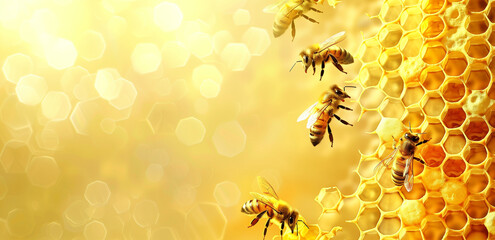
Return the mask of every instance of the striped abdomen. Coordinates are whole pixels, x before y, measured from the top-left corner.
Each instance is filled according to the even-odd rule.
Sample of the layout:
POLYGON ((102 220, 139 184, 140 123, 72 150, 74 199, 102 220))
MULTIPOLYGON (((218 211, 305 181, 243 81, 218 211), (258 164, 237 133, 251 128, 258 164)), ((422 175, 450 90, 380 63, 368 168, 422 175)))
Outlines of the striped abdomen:
POLYGON ((275 37, 281 36, 287 29, 295 18, 299 17, 303 13, 309 10, 312 5, 311 1, 303 0, 290 0, 282 6, 276 15, 275 20, 273 26, 273 33, 275 37))
POLYGON ((354 62, 353 56, 346 50, 345 49, 334 45, 335 46, 331 46, 327 49, 327 53, 332 55, 337 59, 340 64, 350 64, 354 62))
POLYGON ((267 207, 267 205, 261 202, 256 199, 251 199, 244 204, 241 209, 241 212, 251 215, 258 214, 266 210, 270 210, 267 212, 270 213, 271 208, 267 207))
POLYGON ((330 120, 330 114, 325 111, 320 117, 310 128, 310 137, 311 143, 315 146, 320 143, 323 138, 326 131, 326 128, 330 120))
POLYGON ((403 156, 399 156, 401 157, 397 157, 392 166, 392 179, 395 185, 397 186, 401 186, 404 184, 405 178, 404 173, 406 162, 406 158, 405 160, 403 156))

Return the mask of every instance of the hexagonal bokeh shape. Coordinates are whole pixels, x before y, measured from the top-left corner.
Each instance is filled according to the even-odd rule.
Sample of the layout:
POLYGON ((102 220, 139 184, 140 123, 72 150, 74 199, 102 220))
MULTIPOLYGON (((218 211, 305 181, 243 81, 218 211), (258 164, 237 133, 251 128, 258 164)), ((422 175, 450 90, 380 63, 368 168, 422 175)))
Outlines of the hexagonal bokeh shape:
POLYGON ((424 205, 425 209, 428 214, 438 213, 442 211, 445 207, 445 201, 442 196, 439 192, 430 192, 427 197, 425 201, 424 200, 424 205))
POLYGON ((483 219, 487 215, 489 211, 489 207, 484 198, 482 195, 470 195, 464 205, 464 209, 465 208, 468 215, 473 219, 483 219))
POLYGON ((134 49, 131 56, 131 60, 133 68, 137 73, 142 74, 146 74, 151 73, 156 71, 160 65, 162 60, 162 55, 160 50, 155 44, 151 43, 138 43, 134 49))
POLYGON ((70 100, 69 96, 64 92, 58 92, 52 91, 48 92, 41 103, 41 109, 44 116, 49 119, 53 121, 61 121, 67 119, 71 111, 72 106, 70 100))
POLYGON ((444 59, 447 52, 444 45, 440 42, 438 41, 431 41, 424 44, 423 45, 421 49, 421 57, 425 63, 431 64, 435 64, 438 63, 444 59))
POLYGON ((248 47, 243 43, 228 43, 222 51, 221 56, 220 54, 221 59, 228 68, 233 71, 242 71, 245 69, 251 58, 251 54, 248 47))
POLYGON ((120 91, 118 95, 113 99, 108 102, 115 108, 119 110, 122 110, 127 109, 132 107, 136 99, 137 95, 137 91, 134 85, 135 84, 128 80, 123 78, 119 78, 118 81, 119 81, 118 85, 120 85, 120 91))
POLYGON ((380 83, 380 88, 387 94, 392 97, 399 98, 401 95, 403 91, 404 86, 404 82, 400 75, 397 73, 390 73, 385 75, 380 83))
POLYGON ((215 187, 214 192, 214 196, 217 202, 220 206, 229 207, 238 204, 240 199, 241 193, 236 183, 228 181, 223 181, 225 182, 218 183, 215 187))
POLYGON ((444 99, 449 102, 457 102, 462 99, 465 95, 466 91, 464 84, 460 79, 456 78, 451 78, 446 80, 443 84, 441 88, 441 93, 444 99))
POLYGON ((387 48, 392 47, 398 44, 402 36, 402 30, 399 24, 389 24, 385 25, 379 33, 378 36, 378 40, 381 42, 382 46, 387 47, 387 48))
POLYGON ((20 53, 16 53, 7 57, 2 67, 2 70, 4 74, 6 79, 10 82, 16 84, 19 80, 22 77, 33 73, 34 68, 34 64, 30 56, 20 53))
POLYGON ((88 61, 92 61, 100 59, 103 55, 106 48, 105 40, 102 34, 93 30, 86 30, 82 35, 80 41, 78 45, 79 55, 84 59, 88 61))
POLYGON ((467 31, 473 34, 480 34, 485 33, 489 26, 489 23, 484 14, 472 14, 468 16, 468 18, 465 23, 465 28, 466 26, 467 31))
POLYGON ((185 226, 191 238, 189 239, 223 239, 225 232, 227 221, 227 219, 221 209, 217 204, 211 203, 200 203, 190 210, 186 217, 186 221, 185 226))
POLYGON ((439 66, 435 65, 436 66, 430 66, 424 69, 421 73, 420 77, 420 81, 423 87, 428 90, 434 90, 438 89, 440 85, 444 82, 445 78, 445 75, 443 71, 439 66))
POLYGON ((216 129, 212 137, 213 142, 216 149, 219 154, 228 157, 233 157, 237 155, 243 151, 245 147, 246 143, 246 135, 241 125, 236 121, 230 121, 232 122, 221 123, 216 129))
POLYGON ((443 111, 445 106, 445 102, 443 100, 441 96, 436 93, 429 93, 424 96, 424 97, 421 102, 421 106, 426 115, 430 117, 438 117, 443 111))
POLYGON ((206 33, 202 32, 195 32, 190 35, 187 40, 187 44, 193 55, 199 58, 204 58, 210 56, 213 52, 213 41, 210 35, 206 33))
POLYGON ((137 224, 141 227, 143 228, 147 228, 151 227, 157 223, 159 218, 160 214, 158 206, 155 201, 149 200, 142 200, 135 205, 133 214, 133 218, 136 223, 137 224))
POLYGON ((435 215, 429 215, 425 217, 421 223, 421 228, 425 239, 442 239, 445 234, 446 231, 445 226, 441 218, 435 215))
POLYGON ((466 185, 468 190, 471 194, 475 193, 479 193, 483 191, 488 185, 489 181, 489 177, 484 169, 474 168, 468 172, 468 173, 465 178, 466 185))
POLYGON ((448 180, 442 187, 440 192, 441 192, 443 198, 447 204, 451 204, 455 205, 463 203, 467 196, 467 191, 466 187, 464 183, 456 180, 448 180))
POLYGON ((268 33, 265 29, 254 27, 250 27, 250 28, 246 30, 242 37, 242 41, 247 47, 252 56, 260 56, 264 53, 271 43, 270 38, 268 33))
POLYGON ((164 43, 163 44, 161 49, 162 57, 162 63, 164 67, 169 68, 177 68, 184 67, 187 63, 190 57, 191 53, 189 49, 185 46, 185 44, 179 41, 168 41, 164 43))
POLYGON ((445 214, 445 220, 446 226, 450 229, 455 230, 459 230, 463 228, 466 224, 468 220, 466 213, 461 209, 463 208, 458 207, 458 209, 452 210, 448 210, 445 214))
POLYGON ((105 224, 97 220, 93 220, 85 225, 84 229, 83 234, 86 239, 102 240, 106 239, 107 233, 107 229, 105 226, 105 224))
POLYGON ((237 9, 234 13, 232 17, 235 25, 240 26, 246 25, 249 24, 251 18, 250 13, 248 10, 244 9, 237 9))
POLYGON ((44 78, 33 74, 29 74, 20 78, 15 88, 16 94, 20 102, 27 105, 36 105, 40 103, 43 99, 48 90, 47 84, 44 78))
POLYGON ((46 45, 44 50, 46 59, 49 65, 55 69, 60 70, 73 66, 77 58, 78 53, 74 45, 71 41, 66 39, 58 38, 46 45))
POLYGON ((464 132, 467 138, 473 141, 479 141, 485 138, 486 135, 488 134, 489 130, 487 123, 485 122, 483 118, 476 117, 474 118, 469 118, 467 123, 464 126, 464 132))
POLYGON ((403 57, 400 51, 396 48, 389 48, 384 51, 380 54, 379 61, 380 65, 382 66, 384 70, 389 71, 393 71, 397 69, 398 69, 402 62, 403 58, 403 57))
POLYGON ((0 154, 0 163, 6 173, 24 173, 28 164, 32 154, 30 149, 28 145, 24 142, 19 141, 15 140, 11 140, 6 142, 0 154))
POLYGON ((373 207, 369 206, 370 207, 364 207, 357 217, 357 224, 359 228, 361 231, 365 231, 376 227, 379 220, 381 216, 381 212, 380 211, 377 207, 373 207))
POLYGON ((179 239, 176 232, 172 228, 168 227, 159 227, 161 228, 154 229, 151 234, 150 239, 151 240, 160 240, 164 239, 177 240, 179 239))
POLYGON ((17 238, 25 238, 29 236, 33 231, 36 224, 36 220, 33 213, 25 209, 15 208, 8 213, 6 218, 7 228, 10 235, 17 238))
POLYGON ((338 188, 334 187, 329 187, 331 188, 322 188, 319 193, 315 200, 317 202, 322 206, 323 210, 336 210, 342 200, 342 195, 338 188))
POLYGON ((101 180, 97 180, 90 183, 86 186, 85 194, 84 195, 87 202, 93 206, 103 206, 107 204, 111 194, 110 190, 106 182, 100 181, 101 180))
POLYGON ((403 11, 400 17, 400 23, 403 29, 406 31, 412 30, 418 27, 421 22, 423 18, 421 10, 417 7, 410 7, 403 11))
POLYGON ((201 120, 193 117, 190 117, 182 119, 178 122, 175 133, 178 139, 185 145, 190 146, 201 143, 203 141, 206 130, 204 125, 201 120))
POLYGON ((359 79, 361 83, 362 84, 366 87, 369 87, 376 86, 379 82, 382 76, 383 71, 379 64, 375 62, 372 63, 368 64, 367 64, 362 67, 359 74, 359 79))
POLYGON ((175 30, 179 28, 181 24, 183 19, 183 15, 181 10, 177 4, 169 2, 162 2, 154 7, 153 12, 153 18, 154 22, 162 31, 166 32, 170 32, 175 30))
POLYGON ((464 147, 466 143, 466 141, 465 137, 460 130, 452 130, 450 131, 449 131, 445 140, 443 144, 444 148, 448 154, 457 154, 461 152, 464 147))
POLYGON ((25 106, 19 102, 17 96, 13 95, 6 97, 0 107, 0 119, 2 123, 9 128, 16 130, 20 130, 31 127, 31 124, 23 106, 25 106))
POLYGON ((379 16, 382 19, 386 22, 390 22, 396 20, 399 16, 402 11, 402 5, 401 1, 397 0, 392 0, 390 1, 384 2, 380 11, 379 16))
POLYGON ((467 66, 467 62, 466 58, 463 53, 459 52, 450 52, 443 63, 442 66, 446 74, 450 76, 458 76, 460 75, 466 70, 467 66))
POLYGON ((229 43, 233 41, 234 39, 232 35, 229 31, 225 30, 223 30, 216 32, 213 36, 213 43, 214 51, 216 54, 220 54, 225 46, 229 43))
POLYGON ((406 200, 401 206, 399 210, 398 214, 401 218, 404 225, 415 225, 419 224, 426 214, 426 210, 422 202, 418 200, 406 200))
POLYGON ((53 157, 45 156, 37 156, 32 158, 26 169, 26 173, 32 185, 40 187, 49 187, 54 185, 59 177, 60 171, 59 167, 57 163, 53 157))
POLYGON ((470 64, 466 73, 467 77, 466 82, 466 87, 471 90, 482 90, 487 88, 491 82, 491 76, 488 69, 485 64, 479 63, 472 63, 474 64, 470 64))
POLYGON ((485 160, 487 156, 487 152, 486 147, 482 144, 476 143, 472 143, 467 146, 467 147, 468 148, 463 151, 463 155, 466 160, 466 162, 472 165, 476 165, 480 164, 485 161, 485 160))

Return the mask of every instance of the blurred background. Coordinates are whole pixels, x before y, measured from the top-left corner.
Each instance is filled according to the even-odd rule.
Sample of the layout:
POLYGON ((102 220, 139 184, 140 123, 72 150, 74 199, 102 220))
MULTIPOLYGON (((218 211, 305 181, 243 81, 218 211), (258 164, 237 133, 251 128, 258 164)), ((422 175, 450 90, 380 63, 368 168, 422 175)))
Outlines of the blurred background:
MULTIPOLYGON (((331 125, 335 141, 331 149, 327 134, 317 148, 311 145, 305 123, 296 123, 296 118, 333 84, 352 86, 361 65, 357 56, 362 39, 375 35, 382 23, 371 17, 380 11, 380 1, 343 0, 335 8, 326 3, 317 6, 323 13, 310 12, 309 16, 321 23, 315 24, 301 18, 296 20, 296 36, 293 42, 289 31, 275 40, 271 30, 275 15, 264 13, 262 9, 275 1, 217 0, 212 1, 100 0, 0 0, 0 145, 0 235, 2 239, 189 239, 261 239, 265 221, 252 228, 247 228, 252 218, 240 212, 242 204, 252 198, 248 192, 259 191, 255 176, 263 176, 274 186, 280 197, 299 210, 309 224, 317 224, 322 209, 315 200, 321 188, 337 185, 344 195, 354 194, 360 179, 354 172, 361 153, 373 152, 377 146, 365 132, 374 130, 377 123, 364 118, 358 122, 361 109, 356 102, 361 90, 359 86, 346 90, 352 99, 343 103, 355 111, 340 111, 339 115, 355 127, 346 126, 334 120, 331 125), (344 66, 347 76, 328 64, 323 80, 319 81, 319 66, 315 75, 304 73, 301 65, 288 72, 301 50, 340 31, 347 31, 347 39, 339 44, 355 56, 355 64, 344 66)), ((359 234, 356 225, 349 223, 343 227, 351 240, 359 234)), ((280 234, 277 227, 270 227, 267 238, 280 234)))

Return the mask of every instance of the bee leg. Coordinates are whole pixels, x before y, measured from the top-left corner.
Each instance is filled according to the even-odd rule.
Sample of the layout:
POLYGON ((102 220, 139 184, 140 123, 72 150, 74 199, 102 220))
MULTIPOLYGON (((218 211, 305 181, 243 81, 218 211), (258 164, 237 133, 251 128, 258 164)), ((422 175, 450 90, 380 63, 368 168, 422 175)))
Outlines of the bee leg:
POLYGON ((316 68, 316 64, 314 60, 314 58, 312 61, 313 75, 315 74, 316 68))
POLYGON ((269 228, 271 218, 269 218, 265 225, 264 234, 263 240, 265 240, 266 235, 267 231, 268 226, 269 228))
POLYGON ((303 17, 311 22, 319 24, 320 23, 315 20, 309 17, 304 14, 302 14, 303 17))
POLYGON ((347 110, 352 111, 354 110, 352 109, 342 105, 339 105, 338 108, 347 110))
POLYGON ((310 10, 320 13, 324 13, 323 12, 315 8, 311 8, 310 10))
POLYGON ((334 114, 334 117, 342 123, 346 125, 348 125, 353 126, 353 125, 342 119, 337 115, 334 114))
POLYGON ((321 81, 324 74, 325 62, 326 61, 322 61, 321 68, 320 81, 321 81))
POLYGON ((283 236, 284 224, 286 222, 282 221, 281 226, 280 234, 281 238, 281 240, 283 240, 283 236))
POLYGON ((292 21, 291 26, 292 33, 291 31, 292 38, 292 42, 294 40, 296 32, 295 24, 294 21, 292 21))
POLYGON ((346 74, 348 73, 344 71, 342 66, 338 63, 338 61, 334 56, 330 54, 329 56, 332 58, 332 62, 337 69, 342 72, 346 74))
POLYGON ((251 225, 247 227, 249 228, 257 224, 259 220, 266 212, 266 210, 260 213, 251 221, 251 225))
POLYGON ((426 139, 428 140, 424 140, 416 144, 416 146, 418 146, 425 143, 429 141, 431 139, 426 139))
POLYGON ((330 141, 331 143, 331 147, 333 147, 333 135, 330 127, 328 123, 327 128, 328 132, 330 141))
POLYGON ((425 165, 426 165, 425 161, 419 158, 415 157, 414 156, 414 160, 416 160, 425 165))

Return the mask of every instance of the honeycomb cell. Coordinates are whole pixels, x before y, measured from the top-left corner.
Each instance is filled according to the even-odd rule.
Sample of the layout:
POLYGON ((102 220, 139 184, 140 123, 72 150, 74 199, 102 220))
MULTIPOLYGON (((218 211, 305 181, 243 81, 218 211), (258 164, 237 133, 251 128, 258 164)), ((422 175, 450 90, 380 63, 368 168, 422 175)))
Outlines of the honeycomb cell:
POLYGON ((364 40, 360 47, 358 56, 360 57, 362 62, 364 63, 368 63, 376 61, 381 51, 381 47, 379 42, 375 38, 372 38, 364 40))
POLYGON ((151 234, 150 239, 151 240, 159 240, 166 239, 175 240, 179 239, 176 232, 171 228, 169 227, 159 227, 161 228, 154 229, 151 234))
POLYGON ((471 218, 476 219, 481 219, 485 217, 488 213, 489 211, 489 207, 483 197, 484 196, 478 195, 471 195, 465 203, 464 208, 465 208, 467 213, 471 218))
POLYGON ((430 64, 434 64, 438 63, 444 59, 447 51, 442 43, 437 41, 430 41, 432 42, 427 42, 422 46, 421 51, 421 57, 424 62, 430 64))
POLYGON ((399 24, 389 24, 387 26, 386 24, 378 34, 378 39, 382 45, 384 47, 388 48, 397 45, 402 36, 402 30, 399 24))
POLYGON ((444 217, 446 225, 449 229, 455 230, 459 230, 463 228, 466 224, 468 220, 466 213, 459 207, 459 209, 453 210, 449 210, 446 212, 444 217))
POLYGON ((463 53, 459 52, 450 52, 447 57, 443 64, 443 68, 446 74, 450 76, 458 76, 462 74, 465 71, 467 66, 467 62, 466 58, 463 53))
POLYGON ((429 215, 425 217, 421 223, 421 227, 423 235, 425 239, 442 239, 445 233, 445 226, 441 218, 435 215, 429 215))
POLYGON ((393 235, 397 233, 400 230, 401 226, 401 220, 399 217, 393 216, 387 216, 385 215, 381 221, 377 228, 380 233, 384 235, 393 235))
POLYGON ((365 183, 364 186, 358 195, 358 196, 362 201, 367 202, 372 202, 376 201, 381 194, 381 190, 380 186, 376 183, 365 183))
POLYGON ((5 76, 6 80, 12 83, 16 84, 19 80, 22 77, 33 73, 34 65, 33 61, 30 56, 20 53, 16 53, 11 55, 6 58, 4 63, 2 67, 2 70, 5 76))
POLYGON ((417 32, 411 32, 402 37, 399 43, 399 48, 403 55, 403 56, 408 58, 411 57, 416 57, 420 53, 421 47, 423 44, 423 40, 421 35, 417 32))
POLYGON ((444 5, 445 0, 427 0, 421 2, 421 7, 423 11, 427 14, 432 14, 436 13, 441 10, 444 5))
POLYGON ((465 171, 466 167, 466 165, 463 159, 457 158, 448 158, 443 166, 443 171, 447 177, 457 177, 461 175, 465 171))
MULTIPOLYGON (((427 125, 422 125, 427 127, 422 131, 426 134, 421 137, 424 139, 430 139, 429 144, 440 143, 445 134, 445 130, 442 124, 438 123, 436 121, 434 122, 427 122, 427 125)), ((438 150, 440 149, 435 149, 438 150)))
POLYGON ((378 205, 378 206, 381 210, 385 212, 394 211, 401 207, 403 200, 401 196, 398 192, 390 192, 388 193, 384 193, 378 205))
POLYGON ((423 204, 418 200, 406 200, 401 206, 398 213, 404 225, 415 225, 420 224, 421 220, 425 217, 426 213, 426 210, 423 204))
POLYGON ((85 225, 83 234, 86 239, 89 240, 102 240, 106 239, 107 234, 107 230, 104 224, 104 223, 101 222, 97 220, 94 220, 85 225))
POLYGON ((403 125, 407 126, 407 125, 411 124, 412 127, 415 128, 420 126, 423 122, 425 118, 425 117, 423 113, 419 107, 416 107, 412 108, 407 108, 407 114, 402 121, 403 125))
POLYGON ((380 210, 378 208, 374 207, 365 207, 358 215, 357 220, 357 224, 359 228, 361 231, 365 231, 376 227, 377 223, 381 216, 380 210))
POLYGON ((20 78, 16 86, 15 90, 18 98, 21 103, 28 105, 36 105, 40 103, 43 99, 48 90, 47 84, 44 78, 33 74, 29 74, 20 78))
POLYGON ((385 75, 381 82, 380 83, 380 88, 387 94, 391 97, 400 98, 401 95, 403 91, 404 83, 404 82, 401 77, 398 73, 390 73, 386 75, 385 75))
POLYGON ((181 10, 177 4, 168 2, 162 2, 154 7, 153 12, 153 16, 154 22, 162 31, 166 32, 170 32, 175 30, 179 28, 181 24, 183 19, 183 15, 181 10))
POLYGON ((241 193, 236 183, 228 181, 223 181, 225 182, 218 183, 215 187, 214 192, 214 196, 217 202, 220 206, 226 207, 230 207, 235 205, 239 203, 239 198, 240 200, 241 193))
POLYGON ((489 26, 488 20, 486 19, 485 15, 481 14, 471 14, 466 21, 466 27, 467 31, 473 34, 481 34, 487 31, 487 30, 489 26))
POLYGON ((195 32, 189 36, 187 40, 187 44, 192 54, 199 58, 204 58, 210 56, 213 52, 213 41, 210 35, 206 33, 202 32, 195 32))
POLYGON ((428 214, 432 214, 441 212, 445 207, 445 202, 442 196, 439 192, 430 192, 428 195, 427 199, 424 201, 424 205, 425 209, 428 214))
POLYGON ((466 9, 470 12, 478 12, 482 11, 486 8, 488 4, 488 0, 469 0, 466 5, 466 9))
POLYGON ((489 107, 490 103, 490 100, 487 95, 484 91, 473 91, 468 95, 468 99, 464 102, 464 108, 468 114, 475 114, 484 115, 489 107))
POLYGON ((40 187, 49 187, 54 185, 59 177, 60 171, 59 167, 57 163, 54 158, 47 156, 37 156, 32 158, 26 169, 26 173, 32 185, 40 187))
MULTIPOLYGON (((405 199, 410 200, 416 200, 420 199, 425 195, 426 191, 425 187, 424 187, 423 183, 419 182, 416 180, 413 185, 412 189, 409 193, 405 188, 406 187, 401 187, 401 190, 400 190, 405 199)), ((415 178, 417 178, 416 175, 415 178)))
MULTIPOLYGON (((492 84, 489 90, 488 91, 488 95, 490 99, 495 99, 495 84, 492 84)), ((493 110, 494 109, 490 110, 493 111, 493 110)))
POLYGON ((134 49, 131 55, 131 60, 133 68, 137 73, 142 74, 146 74, 151 73, 156 71, 160 65, 162 60, 162 55, 160 50, 155 44, 151 43, 138 43, 134 49))
POLYGON ((462 99, 465 95, 466 90, 464 85, 463 82, 458 79, 454 78, 450 78, 452 79, 447 79, 441 88, 441 93, 444 99, 449 102, 457 102, 462 99))
POLYGON ((406 8, 406 10, 402 12, 401 16, 400 17, 400 23, 403 29, 406 31, 412 30, 418 27, 423 17, 421 11, 418 7, 409 7, 411 8, 406 8))
POLYGON ((318 219, 318 225, 322 226, 324 228, 328 226, 334 226, 339 223, 338 222, 339 218, 339 214, 338 210, 324 210, 318 219))
POLYGON ((431 167, 425 167, 424 172, 422 176, 422 181, 427 189, 430 190, 438 190, 444 184, 445 180, 441 170, 439 168, 433 167, 429 166, 431 167))
POLYGON ((409 106, 420 102, 421 99, 424 94, 424 91, 422 87, 420 86, 408 86, 406 89, 404 96, 403 95, 402 100, 405 106, 409 106))
POLYGON ((473 141, 479 141, 485 138, 485 137, 488 133, 489 129, 484 119, 480 118, 470 118, 464 128, 464 134, 465 132, 467 138, 473 141))
MULTIPOLYGON (((396 139, 400 138, 403 130, 403 126, 400 120, 399 120, 395 118, 383 118, 376 129, 376 132, 380 138, 382 140, 386 142, 390 142, 392 143, 394 136, 396 139)), ((380 158, 385 158, 389 153, 385 153, 388 154, 380 156, 380 158)))
POLYGON ((162 59, 162 63, 165 68, 177 68, 184 67, 187 63, 190 57, 191 53, 190 51, 182 42, 178 41, 168 41, 164 43, 163 44, 161 49, 162 59))
POLYGON ((402 240, 416 240, 423 239, 420 229, 416 227, 409 227, 407 228, 402 228, 399 234, 399 239, 402 240))
POLYGON ((490 9, 487 15, 487 16, 491 23, 495 22, 495 10, 494 6, 495 7, 493 3, 491 3, 490 9))
POLYGON ((379 16, 386 22, 391 22, 397 19, 401 13, 402 11, 402 5, 401 1, 397 0, 391 0, 383 3, 379 16))
POLYGON ((33 213, 25 209, 15 208, 9 212, 6 219, 7 227, 9 234, 15 237, 20 238, 24 238, 29 236, 33 231, 35 227, 36 223, 35 217, 34 217, 33 213))
POLYGON ((241 125, 236 121, 230 121, 232 122, 221 123, 216 129, 212 137, 213 142, 216 149, 219 154, 228 157, 233 157, 237 155, 243 151, 245 147, 246 143, 246 135, 241 125))
POLYGON ((484 162, 487 156, 487 151, 484 145, 483 144, 471 143, 473 144, 469 144, 467 148, 463 153, 466 160, 469 164, 476 165, 481 163, 484 162))
POLYGON ((424 69, 421 73, 420 77, 420 81, 423 87, 428 90, 435 90, 439 88, 439 87, 443 82, 445 78, 445 75, 443 71, 440 67, 435 65, 436 66, 431 66, 424 69))
POLYGON ((468 55, 469 56, 473 58, 483 58, 487 56, 489 54, 490 50, 490 46, 486 41, 484 38, 476 36, 468 40, 466 46, 465 44, 465 49, 468 55))
POLYGON ((251 58, 251 55, 248 47, 243 43, 228 43, 222 51, 221 56, 220 54, 221 59, 227 66, 230 70, 235 71, 242 71, 245 69, 251 58))
POLYGON ((53 121, 61 121, 67 119, 67 118, 71 111, 72 106, 71 105, 69 96, 63 92, 58 92, 52 91, 47 93, 43 100, 41 104, 41 109, 44 116, 49 119, 53 121))
POLYGON ((495 212, 490 212, 487 216, 485 220, 484 224, 490 234, 494 235, 495 233, 495 212))
POLYGON ((148 228, 153 226, 157 223, 160 214, 159 209, 157 205, 154 201, 150 200, 142 200, 135 205, 133 213, 133 218, 136 224, 141 227, 144 228, 148 228))
POLYGON ((459 181, 453 180, 451 180, 446 182, 444 186, 442 187, 441 192, 442 195, 447 204, 454 204, 454 205, 462 203, 466 199, 467 195, 467 190, 465 184, 459 181))
MULTIPOLYGON (((363 66, 359 74, 359 79, 361 83, 364 87, 369 87, 376 86, 379 82, 383 73, 383 71, 379 64, 375 62, 363 66)), ((366 91, 367 89, 363 90, 366 91)))
POLYGON ((486 144, 486 146, 488 150, 491 154, 494 154, 495 152, 495 133, 492 133, 488 138, 486 144))
POLYGON ((105 40, 101 33, 91 30, 86 30, 82 35, 80 41, 78 45, 79 55, 84 59, 88 61, 92 61, 100 59, 103 55, 106 48, 105 40))
POLYGON ((71 41, 66 39, 59 38, 46 45, 44 50, 46 59, 50 66, 57 70, 61 70, 73 66, 78 55, 78 53, 74 45, 71 41))
POLYGON ((321 205, 324 210, 331 209, 337 209, 337 208, 341 202, 342 198, 342 194, 340 193, 339 189, 335 187, 330 187, 332 188, 322 188, 319 193, 315 200, 317 202, 321 205))
POLYGON ((181 119, 178 123, 176 128, 175 133, 178 139, 184 144, 188 146, 196 145, 202 142, 206 133, 206 129, 202 121, 196 118, 192 117, 181 119))
POLYGON ((435 93, 431 93, 433 94, 426 94, 421 103, 421 105, 426 115, 430 117, 438 117, 442 113, 445 106, 445 104, 441 96, 435 93))
POLYGON ((444 142, 443 146, 447 153, 452 154, 457 154, 461 152, 464 147, 466 143, 466 140, 464 136, 461 132, 457 130, 453 130, 448 132, 446 140, 444 142))
POLYGON ((380 110, 383 116, 383 117, 390 118, 395 118, 399 119, 401 118, 403 114, 405 109, 401 101, 388 98, 389 99, 384 100, 383 104, 381 105, 380 110))
POLYGON ((95 206, 103 206, 107 204, 111 194, 110 190, 106 182, 105 182, 98 180, 92 182, 87 185, 84 196, 90 205, 95 206))
POLYGON ((117 97, 109 101, 110 105, 112 105, 115 109, 120 110, 124 110, 129 108, 132 107, 136 99, 137 93, 137 91, 133 83, 123 78, 119 78, 120 84, 120 91, 117 97))
POLYGON ((7 173, 24 173, 31 157, 31 151, 29 147, 26 143, 14 140, 9 140, 11 141, 6 142, 0 154, 0 163, 3 167, 4 171, 7 173))
POLYGON ((227 220, 224 214, 221 209, 217 204, 209 203, 200 203, 190 210, 186 217, 186 221, 185 226, 190 235, 191 239, 223 239, 224 234, 226 228, 227 220))
POLYGON ((242 41, 247 47, 252 56, 262 56, 265 52, 271 43, 270 38, 268 33, 265 29, 254 27, 250 27, 250 28, 246 30, 242 37, 242 41))
POLYGON ((380 65, 382 66, 384 70, 389 71, 394 71, 394 70, 398 69, 402 62, 402 58, 403 58, 400 52, 397 48, 389 48, 384 51, 380 54, 379 61, 380 65))
POLYGON ((435 15, 431 15, 433 16, 428 16, 424 18, 420 25, 420 31, 422 35, 426 38, 435 38, 439 36, 443 32, 445 28, 445 24, 441 18, 435 15))
POLYGON ((466 73, 467 77, 466 82, 466 87, 471 90, 483 90, 483 89, 487 88, 491 81, 491 77, 489 72, 487 68, 486 69, 486 64, 479 63, 475 63, 470 65, 466 73))
POLYGON ((464 122, 466 118, 466 114, 462 108, 460 107, 457 108, 455 107, 451 108, 447 108, 447 111, 445 111, 441 114, 446 114, 442 117, 442 121, 447 128, 456 128, 461 126, 464 122))
POLYGON ((489 239, 488 238, 488 231, 486 227, 482 224, 470 224, 465 231, 466 233, 466 240, 489 239))

